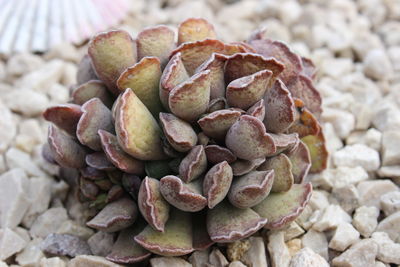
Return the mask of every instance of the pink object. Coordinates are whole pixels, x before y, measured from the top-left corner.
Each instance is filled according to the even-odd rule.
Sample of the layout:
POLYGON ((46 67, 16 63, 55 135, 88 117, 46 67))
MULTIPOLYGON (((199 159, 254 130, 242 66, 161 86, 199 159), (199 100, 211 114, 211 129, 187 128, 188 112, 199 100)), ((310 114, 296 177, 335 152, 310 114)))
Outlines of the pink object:
POLYGON ((15 52, 31 51, 32 52, 43 52, 48 50, 52 47, 63 42, 70 42, 74 44, 79 44, 97 32, 105 30, 115 25, 127 15, 131 4, 130 0, 23 0, 0 0, 0 54, 9 54, 15 52))

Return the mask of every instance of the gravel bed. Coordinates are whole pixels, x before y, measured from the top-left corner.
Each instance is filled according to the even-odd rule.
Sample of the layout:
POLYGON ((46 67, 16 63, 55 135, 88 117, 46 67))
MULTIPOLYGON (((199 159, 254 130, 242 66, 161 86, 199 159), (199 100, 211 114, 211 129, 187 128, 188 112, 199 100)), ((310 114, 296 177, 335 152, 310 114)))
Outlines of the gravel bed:
MULTIPOLYGON (((310 57, 318 68, 316 87, 323 97, 322 123, 330 155, 329 168, 322 173, 308 176, 315 189, 310 202, 300 217, 287 228, 279 231, 261 231, 253 237, 224 246, 216 246, 206 251, 196 252, 189 257, 172 258, 154 257, 142 265, 158 266, 233 267, 247 266, 300 267, 328 266, 369 267, 400 266, 400 13, 400 0, 261 0, 226 1, 218 0, 191 1, 175 0, 135 0, 130 16, 119 26, 134 35, 144 27, 157 24, 175 25, 189 17, 203 17, 213 23, 221 39, 226 41, 243 40, 255 29, 266 26, 270 38, 286 41, 300 55, 310 57)), ((86 48, 64 44, 42 55, 24 53, 1 58, 0 64, 0 266, 32 266, 51 267, 74 266, 121 266, 107 261, 102 257, 85 254, 107 255, 116 237, 111 234, 96 232, 86 226, 85 221, 90 215, 85 206, 75 201, 66 183, 57 179, 58 167, 42 160, 41 149, 47 137, 47 124, 40 115, 48 106, 68 102, 70 85, 74 84, 78 63, 86 48)))

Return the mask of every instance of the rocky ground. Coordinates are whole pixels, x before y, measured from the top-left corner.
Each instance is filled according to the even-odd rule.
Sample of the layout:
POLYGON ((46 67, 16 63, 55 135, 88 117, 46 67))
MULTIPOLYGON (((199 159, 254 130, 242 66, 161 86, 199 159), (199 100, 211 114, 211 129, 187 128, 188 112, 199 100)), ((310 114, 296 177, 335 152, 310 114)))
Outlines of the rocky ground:
MULTIPOLYGON (((400 0, 306 0, 184 1, 180 0, 150 1, 135 0, 133 10, 121 27, 135 35, 142 27, 161 23, 175 25, 187 17, 203 17, 213 22, 222 39, 229 41, 245 39, 252 30, 265 26, 271 38, 286 41, 299 54, 313 59, 319 70, 316 85, 323 96, 323 125, 330 155, 330 167, 322 173, 308 177, 315 189, 312 199, 301 216, 286 229, 272 232, 261 232, 259 236, 208 251, 195 253, 188 258, 154 258, 149 261, 154 266, 231 266, 265 266, 269 265, 278 267, 333 266, 369 267, 400 266, 400 0)), ((81 204, 74 202, 68 194, 68 184, 56 179, 57 168, 41 159, 41 145, 46 141, 47 124, 40 116, 45 107, 69 101, 69 86, 75 82, 76 64, 86 49, 62 45, 43 55, 20 54, 2 58, 0 64, 0 266, 34 266, 51 267, 74 266, 118 266, 96 256, 54 257, 42 254, 41 247, 72 256, 93 252, 99 255, 107 254, 113 241, 113 235, 95 232, 84 225, 86 214, 81 204), (79 242, 72 240, 63 247, 54 248, 49 240, 42 242, 51 233, 72 234, 81 238, 79 242)))

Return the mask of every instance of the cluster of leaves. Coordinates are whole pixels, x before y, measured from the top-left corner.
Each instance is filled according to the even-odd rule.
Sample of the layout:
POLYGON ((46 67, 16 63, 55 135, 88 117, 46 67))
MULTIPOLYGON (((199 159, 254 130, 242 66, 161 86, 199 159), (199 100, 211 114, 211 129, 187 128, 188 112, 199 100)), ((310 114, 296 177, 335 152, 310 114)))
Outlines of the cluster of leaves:
POLYGON ((86 225, 105 232, 120 232, 108 260, 121 263, 130 263, 142 260, 152 253, 163 255, 184 255, 196 250, 204 249, 217 242, 230 242, 250 236, 261 228, 273 229, 283 227, 300 214, 310 198, 312 187, 303 181, 308 172, 319 172, 326 167, 327 154, 318 118, 321 112, 321 97, 311 82, 316 72, 312 62, 295 54, 282 42, 269 40, 262 31, 252 35, 247 42, 225 43, 217 40, 213 26, 203 19, 188 19, 179 26, 177 39, 174 30, 163 25, 145 29, 133 40, 127 32, 116 30, 98 34, 89 43, 88 53, 79 66, 78 83, 72 94, 72 103, 52 107, 46 110, 44 117, 53 124, 49 128, 48 144, 43 151, 45 158, 61 166, 61 176, 70 177, 73 171, 79 174, 76 180, 77 195, 80 201, 87 201, 99 211, 86 225))

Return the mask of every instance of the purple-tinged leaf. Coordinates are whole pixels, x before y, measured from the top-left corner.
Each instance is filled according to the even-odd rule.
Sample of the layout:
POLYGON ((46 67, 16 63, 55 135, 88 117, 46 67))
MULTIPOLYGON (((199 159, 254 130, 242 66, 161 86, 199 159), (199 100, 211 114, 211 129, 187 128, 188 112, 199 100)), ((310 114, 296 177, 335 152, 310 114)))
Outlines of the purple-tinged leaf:
POLYGON ((113 164, 109 161, 106 155, 102 152, 95 152, 91 154, 89 154, 87 155, 85 160, 87 165, 96 169, 101 170, 106 170, 104 171, 110 170, 114 170, 115 168, 113 164))
POLYGON ((236 208, 227 201, 223 201, 214 208, 207 211, 207 226, 208 232, 212 241, 220 243, 232 242, 238 240, 245 238, 253 234, 263 227, 267 223, 267 219, 262 218, 250 208, 244 209, 236 208))
POLYGON ((160 189, 160 182, 154 178, 146 177, 142 182, 139 191, 138 199, 138 203, 139 209, 144 218, 153 229, 157 231, 164 232, 166 222, 168 221, 169 216, 170 206, 164 199, 161 194, 160 189))
POLYGON ((93 182, 89 180, 82 177, 79 180, 79 188, 84 197, 85 197, 91 200, 95 200, 99 192, 99 187, 93 182))
POLYGON ((111 112, 97 97, 86 102, 82 107, 83 113, 77 125, 76 135, 81 144, 85 145, 92 149, 96 151, 101 151, 101 144, 100 137, 98 134, 99 130, 114 131, 112 120, 111 112))
POLYGON ((262 99, 267 89, 270 80, 273 74, 270 70, 263 70, 253 74, 236 79, 229 83, 226 90, 226 98, 229 106, 244 109, 248 109, 258 101, 262 99))
POLYGON ((216 34, 213 25, 204 19, 200 18, 189 18, 184 21, 179 25, 178 30, 178 45, 183 43, 200 41, 208 38, 212 39, 216 39, 216 34))
POLYGON ((219 110, 226 109, 227 107, 227 103, 226 99, 222 97, 223 98, 215 98, 210 100, 206 113, 211 113, 219 110))
POLYGON ((232 169, 226 161, 217 164, 212 167, 207 173, 204 179, 203 184, 203 191, 205 195, 208 200, 208 207, 211 209, 215 207, 219 203, 224 200, 224 199, 228 193, 229 189, 231 185, 233 176, 232 169))
POLYGON ((142 181, 138 176, 132 174, 124 173, 122 176, 121 183, 125 191, 136 201, 138 200, 138 195, 139 191, 142 181))
POLYGON ((162 126, 165 135, 168 141, 172 147, 176 150, 180 152, 185 152, 189 151, 192 147, 196 145, 197 141, 197 135, 190 124, 172 114, 168 113, 160 113, 159 116, 160 122, 162 126))
POLYGON ((265 109, 266 115, 264 121, 265 126, 268 132, 281 133, 285 131, 294 123, 296 114, 295 105, 290 93, 285 86, 282 81, 278 80, 274 83, 273 87, 268 90, 264 97, 265 103, 265 109))
POLYGON ((189 153, 184 157, 179 166, 179 175, 182 180, 186 183, 188 183, 198 178, 206 171, 207 167, 207 160, 204 148, 201 144, 193 147, 189 153))
POLYGON ((208 70, 203 72, 196 74, 187 81, 181 84, 176 87, 170 92, 168 104, 173 114, 187 121, 193 121, 199 118, 207 109, 209 103, 210 93, 210 71, 208 70))
MULTIPOLYGON (((110 190, 113 186, 113 184, 110 180, 106 178, 107 179, 94 180, 94 182, 101 190, 106 191, 110 190)), ((107 199, 106 200, 107 202, 107 199)))
POLYGON ((81 168, 85 166, 85 162, 86 152, 85 148, 79 144, 71 137, 65 134, 58 128, 50 124, 48 132, 48 141, 50 149, 55 161, 62 167, 77 168, 81 168))
POLYGON ((106 256, 106 259, 113 262, 121 264, 130 264, 142 261, 150 257, 151 253, 146 250, 135 241, 134 240, 134 236, 141 232, 143 228, 140 224, 139 228, 136 224, 133 228, 129 228, 125 229, 120 232, 116 241, 112 247, 111 253, 106 256))
POLYGON ((306 76, 300 74, 294 78, 286 84, 288 89, 292 95, 292 97, 301 99, 304 103, 305 107, 311 111, 313 115, 319 118, 322 112, 321 103, 322 105, 322 99, 320 94, 317 89, 313 85, 312 80, 306 76))
POLYGON ((277 150, 275 154, 276 155, 284 151, 289 151, 296 148, 300 141, 299 137, 297 133, 287 134, 272 134, 273 133, 270 134, 276 146, 277 150))
POLYGON ((135 174, 140 175, 144 173, 144 163, 132 157, 123 151, 118 142, 116 136, 108 132, 103 130, 98 130, 98 134, 100 137, 102 147, 105 154, 108 159, 114 166, 123 171, 127 173, 135 174))
POLYGON ((162 143, 160 138, 161 130, 151 113, 135 94, 132 90, 126 89, 119 99, 120 103, 118 105, 119 109, 116 113, 115 123, 115 127, 118 142, 124 151, 134 157, 140 160, 160 160, 166 158, 162 149, 162 143))
POLYGON ((212 112, 213 113, 208 114, 197 121, 204 133, 208 136, 214 139, 220 140, 224 140, 226 134, 231 126, 237 121, 241 114, 241 112, 233 110, 225 109, 224 110, 220 110, 212 112))
POLYGON ((250 46, 246 43, 242 42, 230 42, 232 43, 225 44, 224 54, 227 55, 233 55, 239 53, 255 53, 255 50, 250 46))
POLYGON ((121 198, 124 194, 124 189, 119 185, 114 185, 108 190, 107 195, 107 197, 106 202, 109 203, 117 200, 121 198))
POLYGON ((239 158, 247 160, 252 160, 260 158, 263 158, 276 152, 276 148, 272 138, 266 131, 264 124, 259 120, 252 116, 246 115, 242 115, 237 122, 235 122, 229 130, 226 136, 225 141, 227 148, 229 149, 239 158))
POLYGON ((200 145, 204 146, 208 145, 208 144, 210 140, 210 138, 202 132, 201 131, 198 135, 198 145, 200 145))
POLYGON ((191 213, 183 212, 177 209, 172 209, 170 217, 167 223, 166 223, 164 232, 160 232, 155 230, 149 225, 139 234, 134 237, 134 240, 144 248, 159 255, 168 256, 179 256, 188 254, 193 251, 193 232, 191 218, 191 213))
POLYGON ((81 172, 82 177, 92 180, 96 180, 105 179, 106 177, 106 172, 104 171, 99 170, 95 168, 88 166, 85 167, 80 169, 80 174, 81 172))
POLYGON ((155 57, 144 57, 137 63, 133 66, 128 68, 122 73, 117 82, 117 85, 121 93, 123 92, 128 88, 132 89, 136 95, 149 110, 154 116, 158 116, 158 113, 162 111, 162 105, 159 96, 159 86, 161 74, 161 69, 160 60, 155 57))
POLYGON ((101 231, 108 232, 115 232, 124 229, 128 227, 134 223, 136 219, 138 214, 136 205, 133 201, 128 198, 122 198, 118 200, 108 204, 92 219, 86 223, 88 227, 94 228, 101 231))
POLYGON ((237 160, 231 164, 232 169, 233 171, 233 175, 236 176, 241 176, 246 174, 254 170, 264 163, 265 159, 266 158, 258 158, 260 159, 248 160, 237 160))
POLYGON ((91 59, 90 59, 89 55, 85 54, 82 59, 78 65, 78 69, 76 77, 77 81, 77 84, 80 85, 85 83, 91 80, 97 80, 98 78, 93 68, 91 59))
POLYGON ((243 176, 235 178, 229 191, 228 196, 230 203, 236 207, 244 209, 252 207, 258 204, 266 198, 269 194, 271 190, 273 184, 274 178, 274 173, 273 169, 268 171, 253 171, 243 176))
POLYGON ((183 64, 181 57, 181 53, 176 53, 170 60, 164 70, 160 79, 159 94, 160 99, 165 109, 170 110, 168 102, 170 92, 177 86, 190 78, 183 64))
POLYGON ((166 65, 171 51, 175 48, 175 35, 174 31, 170 28, 164 25, 158 25, 160 26, 151 27, 144 30, 139 33, 136 40, 137 44, 138 58, 139 60, 148 56, 159 57, 162 67, 166 65))
POLYGON ((310 170, 311 173, 315 173, 323 171, 327 167, 329 154, 328 153, 325 142, 325 138, 321 130, 318 134, 319 135, 312 136, 314 135, 311 135, 301 138, 301 141, 305 143, 305 144, 308 148, 310 154, 311 160, 311 165, 312 163, 310 170))
POLYGON ((204 250, 210 247, 210 246, 214 244, 215 243, 211 240, 209 235, 207 231, 206 220, 206 211, 204 210, 205 211, 195 213, 192 215, 193 231, 193 248, 196 250, 204 250))
POLYGON ((210 99, 212 100, 218 98, 225 97, 225 88, 224 73, 224 69, 225 63, 228 58, 227 56, 221 54, 213 53, 210 58, 198 67, 195 71, 195 73, 201 72, 205 70, 210 70, 211 81, 210 90, 210 99))
POLYGON ((48 162, 52 164, 57 164, 57 163, 54 159, 53 152, 51 151, 49 143, 44 143, 42 146, 41 154, 44 159, 48 162))
POLYGON ((173 206, 183 211, 194 212, 202 210, 207 204, 207 199, 201 194, 202 190, 202 185, 203 179, 197 179, 187 184, 183 182, 180 178, 172 175, 164 176, 160 181, 160 190, 163 197, 173 206))
POLYGON ((91 80, 82 84, 73 91, 72 96, 72 102, 79 105, 83 105, 86 102, 93 98, 99 98, 109 109, 112 105, 113 101, 113 97, 108 90, 105 84, 102 82, 98 80, 91 80))
POLYGON ((295 149, 290 150, 287 154, 292 164, 292 166, 291 170, 293 174, 294 179, 294 183, 302 183, 304 179, 307 175, 309 171, 311 166, 311 162, 310 153, 306 145, 301 141, 300 141, 298 145, 295 149))
POLYGON ((238 53, 228 58, 225 67, 225 81, 228 85, 232 81, 245 76, 251 75, 255 73, 263 70, 267 70, 272 71, 272 75, 268 84, 272 84, 280 73, 283 71, 284 67, 281 63, 272 58, 267 59, 259 55, 251 53, 238 53))
POLYGON ((193 75, 198 67, 204 62, 210 58, 213 53, 219 53, 224 54, 225 46, 223 43, 218 40, 212 39, 205 39, 205 40, 187 43, 182 44, 172 52, 172 56, 178 53, 181 53, 182 60, 185 67, 189 75, 193 75))
POLYGON ((258 54, 260 54, 266 58, 274 58, 280 62, 284 64, 285 68, 280 75, 279 78, 285 83, 289 81, 294 77, 298 75, 302 70, 302 64, 301 59, 298 55, 291 51, 289 47, 284 43, 279 41, 275 41, 269 40, 263 39, 265 40, 254 40, 250 42, 250 46, 254 47, 258 54))
POLYGON ((296 219, 301 213, 304 209, 308 202, 311 196, 312 192, 312 186, 309 182, 305 184, 294 184, 290 190, 286 192, 276 193, 271 193, 266 199, 252 209, 256 212, 262 217, 268 220, 268 222, 265 226, 265 228, 270 229, 274 229, 281 228, 296 219))
POLYGON ((274 157, 268 158, 262 165, 261 164, 257 170, 261 171, 274 170, 274 181, 272 187, 271 192, 285 192, 289 190, 292 186, 294 182, 294 178, 292 172, 292 164, 288 156, 282 153, 274 157))
POLYGON ((317 70, 312 60, 308 58, 302 57, 301 58, 302 63, 303 71, 302 69, 302 74, 306 76, 312 80, 315 79, 317 72, 317 70))
POLYGON ((208 161, 213 164, 217 164, 223 162, 223 161, 227 161, 227 163, 231 163, 235 161, 236 161, 237 157, 228 149, 224 147, 217 145, 208 145, 205 147, 205 151, 207 158, 208 161))
POLYGON ((110 91, 116 95, 118 95, 119 91, 116 85, 116 82, 122 72, 127 68, 135 64, 137 60, 136 44, 135 43, 127 32, 120 30, 114 30, 100 33, 93 37, 89 43, 88 53, 92 61, 93 66, 97 75, 107 86, 110 91))
POLYGON ((255 117, 261 121, 263 121, 265 117, 266 110, 264 102, 264 99, 261 99, 248 109, 246 113, 248 115, 255 117))
POLYGON ((70 135, 75 137, 76 133, 77 124, 83 113, 80 106, 73 104, 63 104, 65 105, 60 105, 47 108, 43 114, 43 116, 46 120, 51 122, 61 129, 65 131, 70 135))

